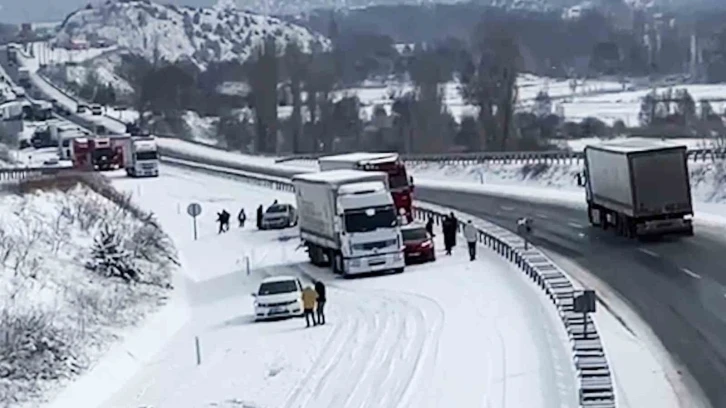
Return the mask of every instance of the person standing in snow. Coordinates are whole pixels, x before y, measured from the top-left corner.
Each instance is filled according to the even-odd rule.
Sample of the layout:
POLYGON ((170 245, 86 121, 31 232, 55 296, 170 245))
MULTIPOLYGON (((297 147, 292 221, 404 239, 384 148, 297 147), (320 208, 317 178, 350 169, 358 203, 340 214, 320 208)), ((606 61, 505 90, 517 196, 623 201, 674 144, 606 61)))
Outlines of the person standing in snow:
POLYGON ((223 231, 223 216, 222 212, 218 212, 216 222, 219 223, 219 227, 218 234, 221 234, 223 231))
POLYGON ((222 224, 223 222, 224 232, 230 231, 229 230, 230 225, 229 225, 231 214, 227 212, 227 211, 223 209, 222 214, 222 224))
POLYGON ((258 229, 261 230, 262 228, 263 209, 263 205, 261 205, 257 208, 256 217, 256 224, 258 229))
POLYGON ((426 224, 425 228, 428 234, 432 237, 436 236, 435 235, 433 231, 433 227, 434 223, 432 215, 431 217, 430 215, 426 224))
POLYGON ((239 225, 240 228, 244 228, 244 225, 246 221, 246 216, 244 208, 242 208, 238 215, 238 219, 239 225))
POLYGON ((317 316, 317 320, 318 324, 322 325, 326 324, 325 323, 324 307, 326 302, 326 287, 322 281, 315 281, 315 290, 317 294, 317 306, 316 310, 317 316))
POLYGON ((444 237, 444 242, 447 255, 451 255, 453 246, 455 242, 456 228, 455 222, 450 216, 446 216, 442 223, 442 230, 444 237))
POLYGON ((304 314, 306 321, 306 327, 310 327, 310 318, 312 318, 313 325, 317 327, 317 322, 313 311, 318 296, 315 290, 312 287, 308 286, 302 291, 302 298, 303 304, 304 314))
POLYGON ((467 242, 470 257, 470 261, 474 261, 476 258, 476 248, 478 232, 471 220, 468 220, 464 228, 464 235, 467 242))

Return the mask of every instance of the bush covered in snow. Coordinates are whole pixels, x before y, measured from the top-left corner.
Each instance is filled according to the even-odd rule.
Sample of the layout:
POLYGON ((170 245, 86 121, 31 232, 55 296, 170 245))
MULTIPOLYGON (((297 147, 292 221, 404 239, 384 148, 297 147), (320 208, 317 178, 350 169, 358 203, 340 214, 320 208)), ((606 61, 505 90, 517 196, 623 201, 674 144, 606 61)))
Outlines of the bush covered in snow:
POLYGON ((174 246, 149 215, 132 206, 128 198, 113 190, 102 179, 92 175, 85 175, 52 180, 38 180, 14 186, 16 191, 6 191, 0 198, 0 402, 14 406, 24 401, 44 399, 47 390, 58 387, 85 369, 119 337, 122 328, 137 324, 149 313, 164 304, 171 288, 171 273, 176 263, 174 246))

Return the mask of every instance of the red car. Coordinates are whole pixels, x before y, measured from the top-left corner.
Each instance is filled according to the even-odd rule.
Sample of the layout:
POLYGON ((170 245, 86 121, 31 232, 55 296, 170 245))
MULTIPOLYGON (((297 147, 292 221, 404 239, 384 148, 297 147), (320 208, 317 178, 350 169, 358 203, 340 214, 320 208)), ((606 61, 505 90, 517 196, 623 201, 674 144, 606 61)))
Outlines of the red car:
POLYGON ((404 252, 406 263, 410 263, 418 261, 425 262, 436 261, 435 248, 433 239, 426 230, 424 225, 416 222, 401 227, 403 240, 405 247, 404 252))

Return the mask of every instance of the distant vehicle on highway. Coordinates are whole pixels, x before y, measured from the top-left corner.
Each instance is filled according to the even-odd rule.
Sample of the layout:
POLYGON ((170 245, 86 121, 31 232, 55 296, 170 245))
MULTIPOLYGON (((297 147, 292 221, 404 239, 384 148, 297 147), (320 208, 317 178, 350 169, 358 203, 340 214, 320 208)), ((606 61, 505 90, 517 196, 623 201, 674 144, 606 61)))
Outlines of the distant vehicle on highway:
POLYGON ((90 108, 92 115, 99 116, 103 114, 103 108, 101 105, 95 104, 90 106, 90 108))
POLYGON ((297 225, 298 219, 298 215, 295 207, 290 204, 274 204, 267 209, 263 215, 263 218, 261 224, 262 229, 282 229, 291 227, 297 225))
POLYGON ((418 222, 413 222, 401 227, 402 236, 405 249, 404 252, 406 263, 411 263, 419 261, 428 262, 432 262, 436 260, 434 243, 433 238, 426 230, 425 225, 418 222))
POLYGON ((691 191, 687 161, 687 146, 653 139, 637 138, 630 138, 585 146, 585 184, 588 209, 588 217, 591 224, 605 229, 614 228, 619 235, 627 237, 661 236, 667 234, 693 235, 692 216, 693 212, 691 191))
POLYGON ((11 89, 14 94, 15 94, 17 98, 23 98, 26 96, 26 92, 24 88, 19 86, 16 86, 11 89))
POLYGON ((77 104, 76 114, 81 114, 86 113, 86 112, 89 108, 87 105, 83 104, 77 104))
POLYGON ((255 320, 259 321, 262 320, 283 317, 302 316, 303 311, 302 302, 302 284, 298 278, 290 276, 275 276, 266 278, 262 281, 257 292, 252 295, 255 297, 254 305, 255 313, 255 320))

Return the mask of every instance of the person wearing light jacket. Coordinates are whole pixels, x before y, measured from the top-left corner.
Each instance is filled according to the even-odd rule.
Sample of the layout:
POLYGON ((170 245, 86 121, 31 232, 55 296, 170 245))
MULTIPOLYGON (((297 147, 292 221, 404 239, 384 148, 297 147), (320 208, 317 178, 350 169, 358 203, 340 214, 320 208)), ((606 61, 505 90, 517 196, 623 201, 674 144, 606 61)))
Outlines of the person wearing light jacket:
POLYGON ((475 226, 473 225, 471 220, 468 220, 464 228, 463 233, 468 245, 468 248, 471 261, 474 261, 476 257, 476 246, 477 242, 478 232, 475 226))

